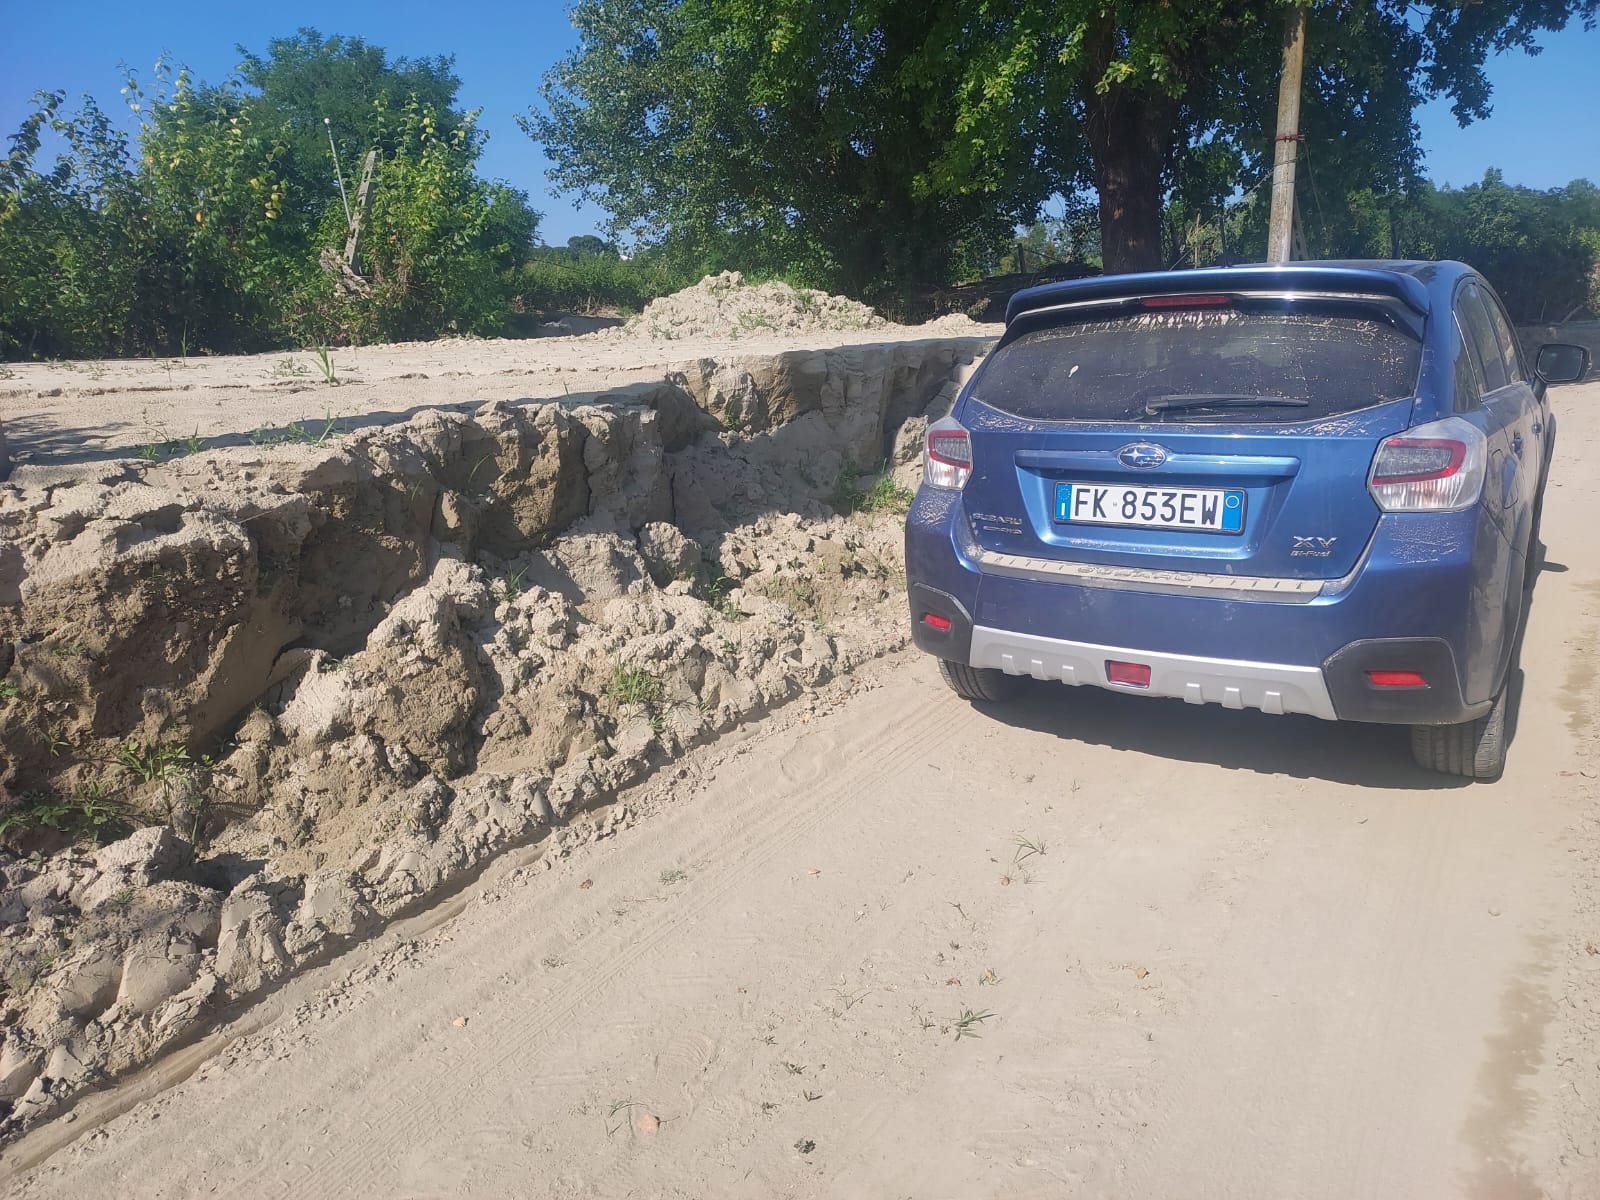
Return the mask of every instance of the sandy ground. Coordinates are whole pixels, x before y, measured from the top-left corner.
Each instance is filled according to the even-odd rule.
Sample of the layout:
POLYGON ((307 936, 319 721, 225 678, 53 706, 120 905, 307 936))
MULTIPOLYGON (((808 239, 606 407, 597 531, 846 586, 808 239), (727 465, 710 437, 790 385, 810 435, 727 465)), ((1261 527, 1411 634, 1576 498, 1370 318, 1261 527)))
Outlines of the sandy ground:
POLYGON ((499 400, 558 397, 660 379, 673 365, 700 358, 775 354, 785 351, 897 342, 937 336, 997 336, 998 329, 956 316, 914 327, 885 325, 859 330, 659 342, 615 333, 524 339, 452 339, 332 350, 331 363, 338 384, 327 385, 318 355, 306 350, 243 356, 9 364, 0 376, 0 420, 16 462, 83 460, 241 443, 249 439, 306 438, 406 420, 422 409, 499 400))
POLYGON ((58 1153, 10 1189, 17 1197, 364 1196, 1364 1197, 1581 1198, 1600 1195, 1600 750, 1595 673, 1600 634, 1600 485, 1586 466, 1600 454, 1600 384, 1557 392, 1563 435, 1545 519, 1550 561, 1535 594, 1511 767, 1499 785, 1459 785, 1411 766, 1403 733, 1038 686, 1006 713, 978 712, 941 688, 931 661, 908 653, 885 661, 814 715, 786 716, 709 749, 628 801, 644 819, 556 858, 507 861, 429 927, 401 927, 288 988, 218 1039, 164 1069, 194 1077, 161 1093, 159 1072, 10 1148, 0 1172, 58 1153))

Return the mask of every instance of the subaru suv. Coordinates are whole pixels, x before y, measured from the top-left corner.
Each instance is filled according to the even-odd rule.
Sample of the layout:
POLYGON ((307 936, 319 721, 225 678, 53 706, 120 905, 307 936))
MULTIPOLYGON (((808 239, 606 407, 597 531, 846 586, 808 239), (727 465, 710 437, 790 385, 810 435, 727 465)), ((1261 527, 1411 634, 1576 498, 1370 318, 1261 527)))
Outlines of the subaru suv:
POLYGON ((1499 777, 1507 749, 1507 683, 1537 562, 1540 507, 1556 432, 1545 385, 1581 378, 1589 359, 1581 347, 1544 346, 1530 371, 1500 301, 1482 277, 1460 262, 1323 262, 1092 278, 1023 290, 1009 301, 1004 334, 945 416, 927 429, 923 481, 907 520, 905 561, 915 644, 939 658, 946 683, 970 701, 1000 701, 1022 675, 1146 696, 1340 720, 1408 725, 1419 764, 1480 780, 1499 777))

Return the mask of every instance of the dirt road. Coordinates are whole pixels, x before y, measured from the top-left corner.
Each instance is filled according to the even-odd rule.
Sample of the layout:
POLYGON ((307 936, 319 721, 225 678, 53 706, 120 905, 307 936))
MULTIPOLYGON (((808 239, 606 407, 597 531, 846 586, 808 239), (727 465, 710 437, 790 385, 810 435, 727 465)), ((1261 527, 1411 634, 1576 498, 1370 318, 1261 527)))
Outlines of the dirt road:
MULTIPOLYGON (((449 922, 396 931, 294 985, 188 1081, 132 1108, 9 1184, 17 1196, 1039 1197, 1592 1197, 1600 1194, 1600 828, 1595 671, 1600 631, 1599 384, 1558 392, 1563 438, 1545 520, 1550 562, 1535 595, 1512 765, 1499 785, 1459 786, 1411 767, 1403 734, 1040 686, 1005 715, 976 711, 941 689, 929 660, 895 656, 830 703, 710 749, 626 802, 636 820, 535 863, 503 863, 449 922)), ((13 1146, 1 1169, 16 1169, 97 1119, 94 1106, 13 1146)))
POLYGON ((655 380, 700 358, 749 359, 791 352, 945 337, 992 338, 997 329, 955 315, 915 327, 882 325, 853 330, 837 329, 673 341, 621 336, 514 339, 457 339, 336 349, 327 364, 337 385, 329 386, 315 352, 204 356, 190 359, 17 363, 0 373, 0 420, 16 461, 72 462, 138 454, 160 457, 197 448, 319 438, 403 421, 420 411, 458 405, 470 410, 487 401, 574 395, 655 380))

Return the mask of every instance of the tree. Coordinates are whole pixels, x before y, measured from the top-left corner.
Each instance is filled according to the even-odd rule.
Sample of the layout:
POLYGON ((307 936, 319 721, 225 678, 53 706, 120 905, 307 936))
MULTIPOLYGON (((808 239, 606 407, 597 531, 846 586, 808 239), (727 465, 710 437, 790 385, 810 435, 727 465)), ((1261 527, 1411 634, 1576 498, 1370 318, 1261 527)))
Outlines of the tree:
MULTIPOLYGON (((1195 212, 1263 179, 1269 165, 1283 20, 1289 0, 857 0, 777 0, 583 0, 574 12, 580 47, 546 77, 546 110, 524 126, 547 143, 559 184, 585 193, 649 238, 705 246, 739 232, 766 250, 790 234, 795 252, 822 249, 843 263, 891 262, 914 251, 924 274, 940 265, 926 243, 969 236, 994 219, 1027 223, 1045 197, 1092 188, 1098 196, 1102 255, 1108 271, 1164 267, 1163 201, 1176 196, 1195 212)), ((1447 96, 1463 124, 1488 113, 1490 93, 1482 65, 1493 51, 1537 49, 1536 36, 1578 18, 1592 28, 1599 0, 1436 0, 1316 0, 1310 7, 1303 127, 1308 140, 1308 192, 1324 178, 1336 197, 1362 186, 1383 197, 1409 186, 1419 160, 1412 111, 1424 99, 1447 96)))
POLYGON ((453 56, 389 59, 384 48, 366 43, 361 37, 327 36, 312 28, 300 28, 293 36, 270 39, 264 56, 237 46, 242 59, 238 70, 243 83, 258 92, 258 122, 283 128, 297 159, 334 188, 334 174, 327 143, 330 129, 347 169, 375 147, 386 158, 398 148, 397 132, 385 124, 383 113, 399 111, 410 100, 436 113, 441 135, 447 135, 460 125, 463 115, 456 107, 461 80, 455 75, 453 56))
POLYGON ((140 264, 153 257, 153 241, 136 178, 129 161, 127 139, 88 96, 74 115, 63 112, 63 93, 37 93, 33 109, 10 139, 11 148, 0 164, 0 357, 85 355, 138 342, 141 316, 137 303, 140 264), (64 147, 50 168, 42 169, 37 157, 45 130, 55 133, 64 147))
MULTIPOLYGON (((993 153, 1011 137, 1032 138, 1013 114, 1037 108, 1057 114, 1055 142, 1040 144, 1056 191, 1087 184, 1099 193, 1104 258, 1108 271, 1160 268, 1162 200, 1170 192, 1216 203, 1233 188, 1263 179, 1270 165, 1280 38, 1286 4, 1304 0, 1171 0, 1158 4, 1093 0, 969 0, 954 6, 933 36, 959 43, 961 123, 973 132, 981 154, 993 153)), ((1418 155, 1412 112, 1422 100, 1448 96, 1461 123, 1488 115, 1490 90, 1483 68, 1488 54, 1513 48, 1537 53, 1537 35, 1576 19, 1593 28, 1597 0, 1486 0, 1471 4, 1368 0, 1308 4, 1308 58, 1302 122, 1309 152, 1308 189, 1320 172, 1336 195, 1347 184, 1387 192, 1403 189, 1414 178, 1418 155)))
POLYGON ((0 355, 84 355, 242 349, 381 336, 427 337, 446 330, 500 333, 536 240, 538 219, 524 192, 476 175, 483 141, 473 114, 448 107, 458 86, 446 59, 390 63, 380 47, 303 30, 296 38, 275 40, 267 58, 247 58, 243 74, 210 85, 163 60, 148 85, 131 76, 122 90, 139 130, 132 146, 89 97, 69 116, 59 93, 42 93, 0 164, 0 355), (320 119, 332 111, 351 139, 350 156, 371 146, 383 151, 364 255, 371 279, 370 294, 352 295, 343 277, 324 270, 323 254, 343 249, 347 228, 320 119), (56 133, 64 147, 51 169, 37 162, 44 131, 56 133))
POLYGON ((575 258, 599 256, 617 257, 618 251, 614 244, 591 234, 573 236, 567 240, 566 249, 575 258))
POLYGON ((956 119, 947 81, 921 70, 925 6, 914 0, 580 0, 571 14, 581 45, 546 76, 543 108, 522 118, 523 128, 545 145, 558 184, 596 200, 612 217, 609 232, 668 249, 678 260, 783 273, 861 294, 880 296, 945 275, 954 249, 969 238, 1003 242, 1016 220, 1029 216, 1043 197, 1038 176, 1018 170, 995 186, 933 190, 925 184, 956 119))
POLYGON ((1600 188, 1583 178, 1547 192, 1507 185, 1500 171, 1490 169, 1482 181, 1460 189, 1435 188, 1425 183, 1418 188, 1402 234, 1407 253, 1463 260, 1484 271, 1518 323, 1556 322, 1589 306, 1600 241, 1600 188))

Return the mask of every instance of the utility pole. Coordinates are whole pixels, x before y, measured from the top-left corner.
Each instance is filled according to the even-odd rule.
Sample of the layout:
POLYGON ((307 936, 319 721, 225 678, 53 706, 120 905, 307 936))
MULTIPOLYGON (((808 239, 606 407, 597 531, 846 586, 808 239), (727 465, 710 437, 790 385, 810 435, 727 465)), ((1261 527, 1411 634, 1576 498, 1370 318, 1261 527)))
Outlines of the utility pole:
POLYGON ((1306 10, 1300 3, 1293 3, 1287 12, 1284 34, 1273 173, 1267 258, 1269 262, 1286 262, 1290 260, 1295 207, 1296 148, 1303 135, 1298 131, 1303 69, 1306 10))

